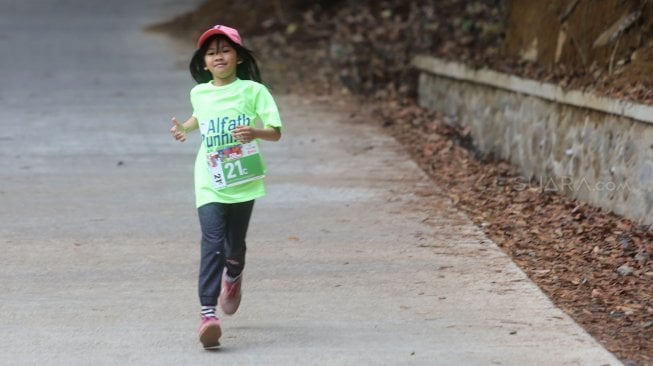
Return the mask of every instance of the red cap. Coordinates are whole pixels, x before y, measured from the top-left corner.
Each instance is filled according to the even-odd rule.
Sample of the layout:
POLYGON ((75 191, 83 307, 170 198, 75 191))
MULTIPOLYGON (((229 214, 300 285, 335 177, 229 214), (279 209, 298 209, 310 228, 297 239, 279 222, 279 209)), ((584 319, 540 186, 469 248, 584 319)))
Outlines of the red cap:
POLYGON ((221 25, 215 25, 215 26, 204 32, 199 38, 197 43, 197 47, 200 48, 205 41, 210 37, 216 35, 224 35, 232 41, 237 44, 242 46, 242 41, 240 36, 237 30, 233 28, 227 26, 221 25))

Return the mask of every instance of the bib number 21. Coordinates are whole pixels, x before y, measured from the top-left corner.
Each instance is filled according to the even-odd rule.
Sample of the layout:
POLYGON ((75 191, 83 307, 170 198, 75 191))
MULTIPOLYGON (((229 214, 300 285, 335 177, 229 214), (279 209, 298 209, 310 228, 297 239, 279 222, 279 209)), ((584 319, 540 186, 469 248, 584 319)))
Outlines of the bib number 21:
POLYGON ((235 179, 240 176, 246 175, 248 171, 245 167, 244 169, 240 160, 236 160, 238 161, 224 163, 224 168, 226 171, 226 178, 229 179, 235 179))
POLYGON ((208 166, 213 185, 217 190, 260 179, 264 177, 264 170, 262 160, 256 142, 252 142, 247 144, 239 145, 207 154, 208 166))

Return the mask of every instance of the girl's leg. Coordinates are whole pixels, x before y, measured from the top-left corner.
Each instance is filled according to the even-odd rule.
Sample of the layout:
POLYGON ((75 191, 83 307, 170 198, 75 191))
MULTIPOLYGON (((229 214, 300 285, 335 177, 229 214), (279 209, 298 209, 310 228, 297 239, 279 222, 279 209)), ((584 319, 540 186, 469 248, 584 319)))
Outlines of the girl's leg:
POLYGON ((249 223, 254 204, 254 200, 246 202, 238 203, 229 205, 228 212, 226 219, 226 233, 225 248, 227 273, 230 278, 237 278, 242 272, 245 265, 246 241, 245 241, 249 223))
POLYGON ((216 306, 221 284, 221 279, 225 264, 225 244, 227 216, 228 205, 217 203, 210 203, 198 208, 198 214, 202 233, 201 246, 201 254, 198 287, 198 291, 200 302, 202 306, 216 306))

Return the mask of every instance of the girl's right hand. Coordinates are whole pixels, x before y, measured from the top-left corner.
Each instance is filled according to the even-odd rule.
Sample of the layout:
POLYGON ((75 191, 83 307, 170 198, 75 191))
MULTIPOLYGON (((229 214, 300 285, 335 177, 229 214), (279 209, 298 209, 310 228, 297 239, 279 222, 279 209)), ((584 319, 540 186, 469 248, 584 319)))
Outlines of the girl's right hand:
POLYGON ((178 141, 182 142, 186 141, 186 131, 182 124, 180 124, 176 118, 177 117, 172 117, 173 126, 170 130, 171 135, 172 134, 176 141, 178 141))

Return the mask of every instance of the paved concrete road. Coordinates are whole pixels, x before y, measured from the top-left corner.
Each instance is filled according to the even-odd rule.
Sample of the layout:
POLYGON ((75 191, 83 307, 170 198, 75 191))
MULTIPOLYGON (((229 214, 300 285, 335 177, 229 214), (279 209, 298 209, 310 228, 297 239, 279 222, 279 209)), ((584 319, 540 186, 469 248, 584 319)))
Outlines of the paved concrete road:
POLYGON ((269 196, 257 202, 250 235, 244 301, 238 314, 224 320, 223 348, 217 352, 203 352, 196 339, 198 306, 195 291, 199 233, 193 200, 191 171, 197 137, 185 144, 174 144, 167 133, 169 116, 188 116, 187 93, 192 84, 185 67, 191 48, 158 35, 141 32, 143 25, 167 18, 200 1, 0 0, 0 111, 3 117, 0 132, 0 365, 566 365, 619 365, 618 361, 559 310, 463 214, 457 212, 396 145, 378 129, 351 121, 341 107, 326 100, 307 100, 294 96, 278 96, 287 127, 281 143, 264 145, 270 167, 269 196))

